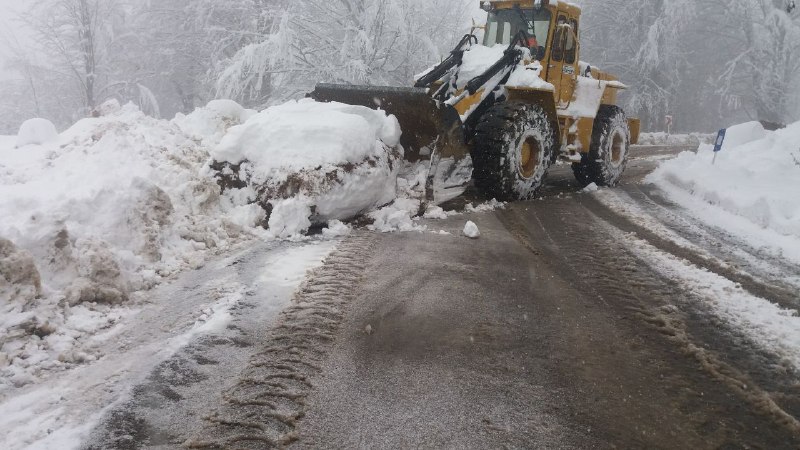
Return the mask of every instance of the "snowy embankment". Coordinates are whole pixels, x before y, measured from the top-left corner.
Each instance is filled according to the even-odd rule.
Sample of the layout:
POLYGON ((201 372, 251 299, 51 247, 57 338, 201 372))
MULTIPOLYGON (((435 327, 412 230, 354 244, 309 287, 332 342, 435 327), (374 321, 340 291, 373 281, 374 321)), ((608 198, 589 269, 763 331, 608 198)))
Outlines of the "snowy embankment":
POLYGON ((706 222, 745 239, 753 245, 800 264, 800 171, 800 123, 796 123, 784 129, 772 132, 766 131, 757 121, 729 128, 724 146, 714 162, 713 145, 701 144, 697 152, 684 152, 674 159, 663 163, 645 180, 657 185, 673 200, 706 222))
POLYGON ((59 370, 94 359, 85 337, 108 330, 132 312, 126 306, 141 300, 137 294, 185 269, 200 266, 209 255, 225 251, 259 235, 249 206, 237 206, 232 199, 221 196, 214 180, 200 174, 210 155, 202 140, 212 140, 227 127, 240 122, 246 111, 231 102, 216 102, 174 122, 149 118, 132 106, 121 107, 113 102, 104 105, 105 117, 83 119, 58 136, 44 122, 33 122, 34 129, 24 127, 18 137, 0 139, 0 391, 32 382, 44 371, 59 370), (202 136, 182 128, 195 124, 202 136))

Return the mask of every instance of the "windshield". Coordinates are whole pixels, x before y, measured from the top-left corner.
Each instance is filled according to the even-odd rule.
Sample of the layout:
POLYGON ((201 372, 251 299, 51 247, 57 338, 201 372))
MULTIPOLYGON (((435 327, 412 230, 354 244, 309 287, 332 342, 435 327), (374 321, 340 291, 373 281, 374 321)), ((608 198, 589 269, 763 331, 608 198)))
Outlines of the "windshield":
POLYGON ((508 45, 516 34, 521 30, 525 30, 529 36, 529 47, 546 47, 549 33, 551 14, 547 9, 536 10, 530 9, 521 10, 525 16, 525 21, 519 10, 511 9, 495 10, 489 13, 484 41, 484 45, 491 47, 498 44, 508 45))

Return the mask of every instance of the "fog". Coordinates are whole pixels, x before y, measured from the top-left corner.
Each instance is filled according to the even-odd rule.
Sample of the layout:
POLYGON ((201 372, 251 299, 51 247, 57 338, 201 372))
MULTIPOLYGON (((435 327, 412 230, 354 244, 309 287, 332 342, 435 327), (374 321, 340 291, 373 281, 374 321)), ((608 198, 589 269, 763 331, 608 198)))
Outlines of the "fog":
MULTIPOLYGON (((0 59, 3 82, 0 86, 0 134, 13 134, 21 122, 34 116, 46 117, 63 129, 109 98, 135 103, 148 114, 164 117, 191 110, 215 98, 231 98, 248 107, 261 108, 305 95, 316 82, 409 85, 414 75, 442 58, 468 29, 479 3, 475 0, 229 0, 163 0, 156 2, 138 0, 41 0, 30 2, 0 0, 0 59)), ((674 115, 675 131, 711 131, 738 121, 759 120, 786 124, 800 117, 800 13, 792 0, 585 0, 581 25, 581 59, 618 76, 630 88, 622 98, 627 112, 640 117, 646 130, 662 130, 665 114, 674 115)))

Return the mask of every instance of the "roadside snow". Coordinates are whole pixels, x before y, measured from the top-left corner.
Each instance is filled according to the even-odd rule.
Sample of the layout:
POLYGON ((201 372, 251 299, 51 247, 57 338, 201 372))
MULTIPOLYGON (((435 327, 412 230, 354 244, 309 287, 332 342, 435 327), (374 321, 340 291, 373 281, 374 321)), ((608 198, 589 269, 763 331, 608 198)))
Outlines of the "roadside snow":
POLYGON ((703 301, 703 305, 709 307, 712 313, 729 324, 734 329, 744 333, 762 348, 774 353, 786 359, 795 369, 800 370, 800 318, 797 311, 784 309, 764 299, 751 295, 740 286, 725 278, 661 251, 633 235, 625 235, 617 230, 621 241, 647 263, 670 278, 688 287, 692 293, 703 301))
MULTIPOLYGON (((148 117, 133 106, 108 105, 106 116, 81 120, 52 141, 16 148, 12 139, 0 139, 0 255, 0 392, 34 382, 49 372, 65 370, 92 360, 92 340, 112 331, 134 310, 144 291, 186 269, 200 267, 209 255, 224 252, 265 234, 254 226, 259 221, 230 198, 222 197, 214 180, 201 173, 209 158, 208 150, 173 122, 148 117)), ((209 129, 209 136, 225 124, 217 124, 209 129)))
POLYGON ((731 128, 727 146, 718 154, 716 164, 711 164, 714 157, 711 145, 701 145, 697 153, 685 152, 673 160, 662 163, 659 168, 646 178, 646 182, 653 183, 666 192, 671 199, 687 209, 704 221, 746 238, 756 245, 761 245, 800 264, 800 171, 800 122, 774 132, 765 131, 759 124, 747 124, 731 128))

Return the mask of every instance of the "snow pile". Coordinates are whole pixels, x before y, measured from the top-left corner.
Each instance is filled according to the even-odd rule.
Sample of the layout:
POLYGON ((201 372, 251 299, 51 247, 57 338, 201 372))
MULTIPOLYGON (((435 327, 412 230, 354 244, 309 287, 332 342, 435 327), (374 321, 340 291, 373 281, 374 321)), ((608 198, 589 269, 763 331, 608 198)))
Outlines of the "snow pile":
POLYGON ((256 114, 256 111, 246 109, 232 100, 213 100, 204 107, 200 107, 188 115, 178 113, 173 120, 181 129, 186 134, 208 147, 217 145, 230 127, 244 123, 251 117, 256 114))
POLYGON ((305 231, 311 224, 351 218, 391 202, 396 197, 397 175, 402 164, 403 151, 399 145, 400 129, 395 117, 369 108, 335 103, 319 103, 306 98, 270 108, 250 118, 245 124, 233 127, 212 152, 214 173, 223 189, 246 189, 253 193, 251 200, 263 208, 271 231, 278 237, 305 231))
POLYGON ((367 216, 375 222, 367 227, 372 231, 389 232, 400 231, 404 232, 419 231, 425 231, 427 227, 417 224, 417 216, 420 214, 421 204, 420 200, 405 198, 398 198, 391 204, 378 210, 369 213, 367 216))
MULTIPOLYGON (((773 132, 766 131, 756 122, 729 128, 727 141, 713 166, 713 146, 701 145, 697 153, 686 151, 673 160, 665 162, 645 180, 656 184, 668 193, 672 199, 706 216, 718 216, 723 212, 731 217, 724 225, 726 229, 737 226, 742 221, 785 237, 800 240, 800 146, 800 121, 784 129, 773 132), (709 210, 708 205, 716 207, 709 210)), ((800 251, 800 244, 795 240, 795 245, 800 251)))
POLYGON ((39 118, 35 118, 26 121, 21 125, 18 133, 16 147, 23 147, 29 145, 39 145, 54 141, 58 138, 58 133, 53 123, 45 119, 39 118))
MULTIPOLYGON (((109 111, 106 116, 81 120, 54 141, 39 145, 0 149, 0 360, 0 390, 30 382, 40 370, 61 368, 88 359, 81 347, 81 336, 111 327, 125 304, 137 298, 135 293, 148 289, 180 271, 201 265, 208 255, 254 238, 259 232, 253 228, 261 218, 246 206, 235 206, 235 199, 222 197, 214 180, 202 173, 209 157, 208 151, 173 122, 150 118, 131 105, 109 111)), ((11 142, 3 138, 0 143, 7 145, 11 142)))
POLYGON ((716 136, 715 134, 694 133, 688 134, 668 134, 664 132, 658 132, 654 133, 641 133, 639 137, 638 145, 653 146, 691 146, 696 147, 702 144, 708 144, 713 143, 716 136))

